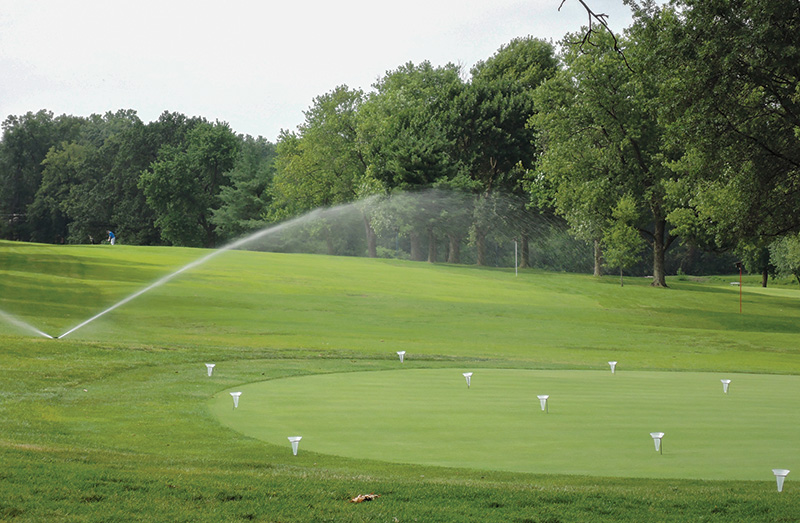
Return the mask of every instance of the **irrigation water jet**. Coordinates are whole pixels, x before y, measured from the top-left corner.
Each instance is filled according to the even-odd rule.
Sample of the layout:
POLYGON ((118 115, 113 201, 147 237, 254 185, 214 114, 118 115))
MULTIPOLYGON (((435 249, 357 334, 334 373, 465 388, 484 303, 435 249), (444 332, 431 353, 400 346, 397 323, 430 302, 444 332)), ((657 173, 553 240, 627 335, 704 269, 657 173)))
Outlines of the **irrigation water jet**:
POLYGON ((209 377, 212 376, 213 370, 215 366, 215 364, 212 364, 206 363, 207 371, 209 377))
POLYGON ((472 372, 469 372, 461 374, 465 377, 468 388, 470 388, 471 384, 471 378, 473 374, 472 372))
POLYGON ((610 367, 612 375, 613 374, 615 374, 615 368, 617 364, 617 361, 609 361, 608 363, 610 367))
POLYGON ((61 334, 58 338, 62 338, 70 334, 106 314, 138 297, 147 292, 168 282, 182 273, 205 263, 216 256, 225 252, 238 248, 255 241, 263 237, 277 232, 303 221, 310 220, 321 214, 322 210, 316 210, 302 216, 274 226, 263 229, 223 246, 167 275, 134 293, 90 318, 61 334))
POLYGON ((404 361, 404 357, 406 353, 406 351, 398 351, 397 353, 399 357, 401 363, 405 362, 404 361))
POLYGON ((299 443, 302 438, 301 436, 292 436, 287 439, 291 442, 293 455, 297 456, 299 443))
POLYGON ((723 386, 723 390, 724 394, 728 394, 729 386, 731 382, 731 380, 729 379, 721 379, 721 382, 723 386))
MULTIPOLYGON (((374 196, 354 202, 333 207, 316 209, 302 216, 259 230, 221 247, 148 285, 54 338, 63 338, 108 313, 149 291, 166 283, 182 273, 206 262, 223 252, 241 247, 256 250, 268 250, 280 252, 317 252, 306 247, 321 243, 316 236, 320 230, 335 231, 338 236, 349 235, 346 244, 352 244, 349 238, 355 234, 363 235, 366 228, 370 242, 389 233, 394 241, 396 254, 399 258, 399 225, 421 209, 430 208, 444 209, 455 218, 458 226, 465 231, 470 228, 476 212, 491 208, 493 213, 502 215, 493 234, 496 243, 494 264, 500 266, 519 265, 513 256, 515 251, 508 252, 509 242, 516 244, 516 239, 535 230, 542 236, 557 237, 567 247, 560 249, 557 257, 537 258, 535 254, 523 252, 522 261, 527 260, 527 266, 562 271, 566 270, 581 271, 590 269, 582 263, 576 264, 575 260, 589 259, 585 244, 577 240, 572 240, 563 223, 558 220, 551 220, 535 213, 521 212, 525 202, 512 195, 498 193, 476 202, 472 196, 455 191, 432 190, 417 192, 402 192, 386 196, 374 196), (304 229, 303 225, 321 222, 325 226, 304 229), (372 223, 369 216, 380 216, 380 220, 372 223)), ((15 321, 7 314, 0 317, 44 337, 53 337, 22 322, 15 321)), ((461 263, 460 249, 447 252, 447 262, 461 263)), ((327 237, 327 254, 334 255, 332 241, 327 237)), ((360 255, 349 250, 347 254, 360 255)))
POLYGON ((0 311, 0 318, 11 324, 26 330, 30 331, 39 335, 50 339, 54 339, 54 337, 13 316, 1 310, 0 311))

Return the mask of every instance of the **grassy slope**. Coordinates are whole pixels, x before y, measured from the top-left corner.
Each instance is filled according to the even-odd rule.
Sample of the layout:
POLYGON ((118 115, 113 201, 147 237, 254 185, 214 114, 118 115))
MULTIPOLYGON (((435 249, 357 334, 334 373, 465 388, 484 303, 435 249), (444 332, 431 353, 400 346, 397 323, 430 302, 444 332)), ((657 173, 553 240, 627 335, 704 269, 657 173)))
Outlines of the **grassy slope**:
MULTIPOLYGON (((746 288, 743 315, 738 315, 738 293, 726 280, 705 284, 671 281, 671 290, 650 289, 644 281, 632 281, 620 289, 617 280, 523 271, 518 277, 507 271, 359 259, 232 252, 221 255, 60 340, 48 340, 0 323, 0 456, 0 519, 89 521, 112 520, 218 521, 225 520, 304 521, 418 521, 753 520, 799 519, 798 494, 790 486, 778 497, 771 482, 710 482, 526 475, 396 465, 304 453, 295 460, 281 447, 238 436, 218 425, 205 407, 208 396, 237 384, 293 375, 396 368, 396 350, 405 349, 432 369, 478 363, 483 367, 588 368, 615 358, 631 369, 679 369, 800 374, 800 352, 796 347, 800 305, 793 290, 746 288), (383 497, 365 505, 349 505, 346 498, 373 490, 383 497), (213 382, 204 378, 204 361, 228 362, 213 382)), ((124 247, 57 247, 0 242, 0 309, 56 336, 129 294, 205 253, 196 250, 124 247)))

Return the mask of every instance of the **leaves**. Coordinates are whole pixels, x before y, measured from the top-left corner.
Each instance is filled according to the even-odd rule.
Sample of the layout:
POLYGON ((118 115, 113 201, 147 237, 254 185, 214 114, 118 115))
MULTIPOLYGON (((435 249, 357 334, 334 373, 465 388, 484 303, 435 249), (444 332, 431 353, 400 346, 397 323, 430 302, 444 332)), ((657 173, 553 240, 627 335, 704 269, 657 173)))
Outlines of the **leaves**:
POLYGON ((349 501, 352 503, 361 503, 367 501, 371 501, 381 496, 377 494, 362 494, 356 496, 349 501))

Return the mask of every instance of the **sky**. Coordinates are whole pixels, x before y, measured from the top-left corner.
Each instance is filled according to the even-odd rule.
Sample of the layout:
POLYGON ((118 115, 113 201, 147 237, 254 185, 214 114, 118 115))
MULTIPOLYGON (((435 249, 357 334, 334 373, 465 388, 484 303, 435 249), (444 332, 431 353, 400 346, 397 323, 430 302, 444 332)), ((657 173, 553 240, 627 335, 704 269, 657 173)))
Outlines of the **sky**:
MULTIPOLYGON (((233 0, 211 3, 204 0, 0 0, 0 118, 46 109, 56 114, 83 116, 133 108, 144 122, 156 120, 165 110, 227 123, 235 132, 276 141, 281 130, 296 130, 314 99, 342 85, 369 91, 378 79, 407 62, 429 61, 435 66, 455 63, 469 69, 515 38, 531 36, 556 42, 588 23, 588 15, 578 0, 551 0, 410 0, 387 2, 359 0, 289 0, 279 3, 267 0, 233 0)), ((607 14, 610 27, 618 33, 631 24, 630 12, 621 0, 584 0, 595 12, 607 14)))

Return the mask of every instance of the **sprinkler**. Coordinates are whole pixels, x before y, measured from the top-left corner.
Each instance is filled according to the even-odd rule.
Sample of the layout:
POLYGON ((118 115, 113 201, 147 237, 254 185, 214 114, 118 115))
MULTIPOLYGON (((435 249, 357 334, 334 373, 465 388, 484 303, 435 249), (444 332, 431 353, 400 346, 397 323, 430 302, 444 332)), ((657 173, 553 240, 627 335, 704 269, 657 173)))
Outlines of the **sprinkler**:
POLYGON ((663 454, 662 438, 664 437, 664 432, 652 432, 650 434, 653 439, 655 446, 655 450, 661 454, 663 454))
POLYGON ((299 443, 302 438, 301 436, 292 436, 287 439, 291 442, 293 455, 297 456, 298 452, 298 449, 299 443))
POLYGON ((608 363, 610 367, 612 375, 613 374, 615 374, 615 368, 617 364, 617 361, 609 361, 608 363))
POLYGON ((215 366, 215 364, 211 363, 213 364, 206 363, 207 371, 207 373, 209 377, 212 376, 213 370, 215 366))
POLYGON ((784 469, 773 469, 773 474, 775 475, 777 483, 777 488, 778 492, 782 492, 784 483, 785 477, 789 474, 790 470, 784 469))
POLYGON ((240 396, 241 396, 242 392, 231 392, 230 395, 232 396, 234 404, 234 409, 238 408, 238 404, 240 396))
POLYGON ((466 372, 468 373, 463 373, 464 378, 465 377, 468 388, 470 388, 471 382, 471 378, 473 374, 472 372, 466 372))
POLYGON ((401 363, 403 363, 405 354, 406 354, 406 351, 398 351, 397 354, 399 357, 401 363))

